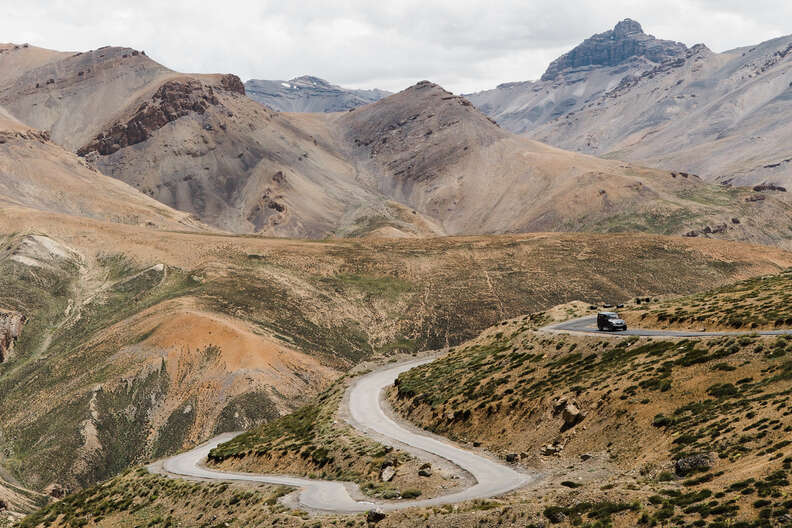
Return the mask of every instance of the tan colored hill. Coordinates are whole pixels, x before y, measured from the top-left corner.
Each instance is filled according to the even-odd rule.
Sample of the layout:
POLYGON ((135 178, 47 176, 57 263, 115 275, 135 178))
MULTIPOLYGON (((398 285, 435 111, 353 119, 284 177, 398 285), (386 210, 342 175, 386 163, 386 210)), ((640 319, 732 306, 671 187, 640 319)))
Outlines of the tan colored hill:
MULTIPOLYGON (((792 469, 789 435, 792 417, 786 397, 792 389, 791 340, 785 337, 726 337, 695 340, 579 337, 536 334, 533 329, 547 314, 538 313, 501 322, 435 361, 402 374, 388 397, 403 417, 472 449, 495 455, 540 475, 531 485, 502 497, 433 508, 415 508, 386 514, 375 523, 367 523, 366 515, 329 515, 315 521, 299 512, 288 511, 273 499, 289 490, 174 481, 140 471, 131 472, 46 508, 27 518, 21 526, 67 526, 72 522, 111 527, 133 526, 160 513, 161 522, 180 520, 198 523, 204 515, 234 528, 259 524, 298 527, 317 522, 329 525, 364 526, 368 524, 390 528, 436 527, 609 526, 620 528, 640 526, 783 526, 792 507, 788 499, 792 469)), ((305 449, 304 464, 312 464, 312 453, 318 450, 319 470, 329 477, 355 457, 321 458, 351 439, 326 416, 338 402, 331 391, 318 401, 222 447, 235 467, 255 468, 273 451, 290 460, 293 451, 305 449)), ((359 439, 354 445, 366 470, 376 448, 359 439)))
MULTIPOLYGON (((103 173, 123 181, 159 201, 192 214, 224 230, 295 236, 323 237, 360 216, 389 218, 389 225, 405 236, 440 233, 435 226, 383 196, 356 184, 356 169, 343 159, 343 154, 321 120, 313 121, 310 116, 286 118, 245 97, 242 82, 233 75, 183 75, 167 69, 135 49, 108 47, 88 52, 57 56, 58 60, 43 64, 30 60, 28 69, 19 75, 17 61, 7 67, 16 74, 0 85, 0 105, 25 124, 49 132, 55 142, 84 157, 103 173)), ((0 73, 7 68, 0 56, 0 73)))
POLYGON ((348 142, 357 145, 359 159, 381 191, 439 221, 448 234, 550 231, 641 231, 734 238, 766 243, 787 238, 786 227, 776 229, 771 216, 788 214, 785 205, 765 195, 746 190, 726 189, 710 185, 690 175, 652 170, 616 161, 609 161, 559 150, 502 130, 463 99, 425 81, 398 94, 338 117, 348 142))
POLYGON ((0 68, 4 72, 2 84, 11 83, 31 69, 35 69, 60 60, 71 55, 71 53, 51 50, 25 44, 4 43, 0 45, 0 68))
POLYGON ((123 183, 103 175, 87 165, 83 160, 50 141, 47 134, 24 125, 7 114, 0 107, 0 202, 1 206, 14 205, 110 221, 163 229, 209 229, 188 214, 174 210, 142 194, 123 183))

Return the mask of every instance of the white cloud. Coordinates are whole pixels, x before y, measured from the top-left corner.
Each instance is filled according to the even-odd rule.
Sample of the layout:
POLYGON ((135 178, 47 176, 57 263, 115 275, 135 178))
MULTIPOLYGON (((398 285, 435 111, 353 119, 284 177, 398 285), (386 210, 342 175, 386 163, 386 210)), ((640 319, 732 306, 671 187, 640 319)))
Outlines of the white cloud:
POLYGON ((215 2, 138 0, 133 7, 96 0, 1 0, 0 32, 5 40, 67 50, 84 50, 106 45, 124 45, 146 50, 151 57, 174 69, 189 72, 232 72, 246 78, 286 79, 303 74, 316 75, 343 85, 398 90, 421 79, 431 79, 458 93, 486 89, 503 82, 538 78, 552 59, 594 33, 609 29, 619 20, 630 16, 642 23, 646 32, 691 45, 701 41, 717 51, 756 43, 789 32, 782 24, 792 17, 792 4, 783 0, 669 0, 661 1, 611 0, 590 1, 524 0, 423 0, 261 1, 229 0, 215 2))

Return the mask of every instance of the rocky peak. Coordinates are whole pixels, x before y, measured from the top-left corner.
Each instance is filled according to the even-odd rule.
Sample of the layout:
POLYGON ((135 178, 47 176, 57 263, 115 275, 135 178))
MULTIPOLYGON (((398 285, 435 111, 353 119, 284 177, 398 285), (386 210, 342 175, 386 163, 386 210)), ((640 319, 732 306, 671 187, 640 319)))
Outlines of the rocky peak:
POLYGON ((617 23, 613 30, 613 37, 617 39, 621 39, 633 34, 643 34, 643 30, 641 24, 634 20, 628 18, 617 23))
POLYGON ((657 39, 653 36, 644 33, 640 24, 632 19, 625 19, 620 22, 611 30, 594 35, 570 51, 552 62, 542 77, 542 81, 554 81, 564 73, 587 67, 607 67, 616 66, 636 58, 641 58, 658 64, 670 59, 674 59, 684 55, 688 48, 682 43, 657 39))

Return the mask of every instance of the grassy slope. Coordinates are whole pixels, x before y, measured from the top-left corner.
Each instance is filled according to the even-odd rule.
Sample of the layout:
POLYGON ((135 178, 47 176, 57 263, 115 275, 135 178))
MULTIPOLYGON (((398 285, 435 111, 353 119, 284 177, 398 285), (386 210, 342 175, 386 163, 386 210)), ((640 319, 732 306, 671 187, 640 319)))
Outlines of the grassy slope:
POLYGON ((546 519, 585 517, 614 487, 631 500, 630 509, 614 518, 617 525, 628 526, 642 518, 647 525, 669 523, 674 526, 725 526, 733 516, 747 523, 737 526, 772 526, 765 519, 778 519, 792 511, 792 505, 786 498, 790 488, 792 411, 787 402, 792 390, 792 339, 751 337, 696 340, 601 339, 585 337, 557 337, 534 334, 521 319, 493 328, 441 359, 403 374, 391 396, 397 410, 426 428, 462 441, 479 443, 502 456, 516 452, 519 463, 551 472, 580 462, 580 455, 592 456, 590 472, 603 456, 611 477, 594 478, 584 475, 567 486, 575 489, 544 504, 546 519), (674 461, 691 455, 713 452, 715 463, 711 469, 675 476, 674 461), (570 398, 587 414, 581 422, 568 429, 554 403, 561 395, 570 398), (542 455, 543 445, 563 445, 559 458, 542 455))
MULTIPOLYGON (((403 374, 390 397, 396 409, 427 428, 475 448, 480 446, 503 457, 514 452, 518 464, 541 472, 542 478, 525 490, 500 500, 475 501, 454 507, 411 510, 390 514, 378 525, 386 528, 505 526, 651 526, 774 527, 792 508, 790 493, 792 411, 787 402, 792 390, 792 339, 752 337, 691 340, 614 339, 540 335, 531 331, 547 318, 540 314, 502 322, 437 361, 403 374), (568 429, 553 402, 561 395, 572 399, 586 415, 580 423, 568 429), (713 453, 714 466, 676 475, 673 461, 698 453, 713 453), (559 456, 541 455, 542 445, 563 445, 559 456)), ((59 513, 92 525, 114 527, 138 525, 145 520, 153 526, 169 526, 167 514, 204 527, 194 503, 200 503, 203 516, 228 525, 364 526, 362 516, 330 517, 304 523, 301 514, 261 506, 263 498, 204 500, 217 486, 168 482, 134 471, 42 511, 27 520, 29 527, 46 518, 54 522, 46 526, 70 526, 59 513)), ((379 452, 376 445, 332 423, 343 384, 338 384, 309 406, 240 437, 216 450, 215 459, 233 468, 277 467, 276 458, 288 461, 278 469, 293 469, 294 460, 304 460, 303 472, 330 478, 371 479, 383 457, 400 454, 379 452)))
POLYGON ((732 330, 773 330, 792 326, 792 269, 782 273, 749 279, 715 289, 693 295, 662 300, 659 304, 633 306, 622 314, 632 324, 651 327, 696 328, 732 330))

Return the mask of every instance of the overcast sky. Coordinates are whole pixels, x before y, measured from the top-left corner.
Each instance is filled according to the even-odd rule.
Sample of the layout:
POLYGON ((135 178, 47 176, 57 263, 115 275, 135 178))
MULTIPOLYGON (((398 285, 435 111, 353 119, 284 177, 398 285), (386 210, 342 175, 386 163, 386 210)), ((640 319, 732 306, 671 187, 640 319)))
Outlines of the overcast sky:
POLYGON ((235 73, 243 78, 286 79, 309 73, 349 87, 376 87, 396 91, 423 79, 432 80, 459 94, 490 88, 501 82, 538 79, 550 61, 594 33, 612 28, 618 20, 629 17, 639 21, 647 33, 690 45, 701 42, 718 52, 792 33, 792 3, 788 0, 611 0, 585 1, 553 0, 344 0, 225 0, 209 2, 187 0, 118 2, 91 0, 0 0, 0 41, 31 44, 62 50, 87 50, 110 44, 145 50, 149 56, 175 70, 194 73, 218 72, 235 73))

